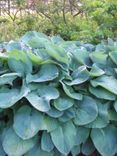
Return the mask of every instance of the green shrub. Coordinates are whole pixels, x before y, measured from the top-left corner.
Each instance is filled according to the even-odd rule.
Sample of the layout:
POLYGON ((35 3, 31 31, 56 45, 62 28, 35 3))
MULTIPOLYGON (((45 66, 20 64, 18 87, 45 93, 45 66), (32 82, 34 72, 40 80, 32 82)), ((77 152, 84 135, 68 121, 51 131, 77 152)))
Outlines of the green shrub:
POLYGON ((60 0, 51 0, 51 3, 45 3, 45 1, 35 1, 34 10, 30 10, 32 9, 30 8, 27 9, 26 0, 16 0, 12 3, 15 3, 18 9, 13 12, 8 10, 10 8, 3 9, 1 6, 1 10, 4 15, 4 17, 0 16, 0 41, 8 41, 12 39, 15 39, 24 34, 28 31, 33 31, 33 30, 45 33, 46 34, 51 36, 54 35, 59 34, 63 39, 68 40, 81 40, 86 43, 91 43, 96 44, 100 42, 100 40, 111 38, 113 39, 117 37, 117 1, 115 0, 83 0, 79 2, 77 1, 79 0, 63 0, 60 4, 60 0))
POLYGON ((85 155, 90 155, 96 150, 103 156, 114 156, 117 151, 117 103, 116 99, 117 93, 117 42, 110 39, 97 45, 87 44, 83 44, 77 41, 65 41, 58 36, 49 37, 41 33, 33 32, 29 32, 17 41, 12 41, 8 43, 4 43, 0 45, 0 126, 0 151, 0 155, 5 156, 5 153, 11 156, 57 156, 68 155, 70 152, 74 156, 78 155, 81 151, 85 155))

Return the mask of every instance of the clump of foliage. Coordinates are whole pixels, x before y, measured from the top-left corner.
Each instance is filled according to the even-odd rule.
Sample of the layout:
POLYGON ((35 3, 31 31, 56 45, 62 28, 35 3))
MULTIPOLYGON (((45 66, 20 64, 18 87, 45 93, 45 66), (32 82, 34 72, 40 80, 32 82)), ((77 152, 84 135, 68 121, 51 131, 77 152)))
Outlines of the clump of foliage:
POLYGON ((72 156, 76 156, 80 153, 87 155, 91 155, 94 151, 98 151, 103 156, 114 156, 117 151, 117 102, 116 98, 117 94, 117 42, 110 39, 97 45, 87 44, 83 44, 77 41, 65 41, 58 36, 49 37, 41 33, 33 32, 27 33, 17 41, 11 41, 8 43, 4 43, 0 45, 0 112, 0 155, 19 156, 67 156, 70 152, 72 156))

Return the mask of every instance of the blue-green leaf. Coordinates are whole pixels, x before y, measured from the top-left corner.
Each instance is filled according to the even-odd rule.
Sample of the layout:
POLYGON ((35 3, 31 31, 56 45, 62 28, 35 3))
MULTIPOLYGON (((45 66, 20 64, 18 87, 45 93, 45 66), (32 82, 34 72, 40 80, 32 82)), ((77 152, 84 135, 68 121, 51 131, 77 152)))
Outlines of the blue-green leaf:
POLYGON ((104 74, 105 74, 105 72, 95 64, 94 63, 89 73, 91 75, 89 76, 96 77, 100 76, 104 74))
POLYGON ((107 58, 108 57, 107 53, 103 52, 96 51, 96 52, 91 53, 90 56, 91 60, 95 63, 106 64, 107 58))
POLYGON ((95 148, 91 140, 92 139, 88 139, 85 143, 83 143, 81 150, 82 154, 87 155, 91 155, 95 150, 95 148))
POLYGON ((7 52, 12 52, 14 50, 21 50, 22 48, 20 42, 12 41, 11 41, 7 44, 6 48, 7 52))
POLYGON ((88 52, 84 49, 77 49, 72 52, 73 54, 73 55, 78 62, 79 63, 82 65, 85 65, 90 66, 90 63, 89 52, 88 52))
POLYGON ((88 138, 90 133, 90 129, 88 128, 83 127, 79 126, 78 125, 77 130, 76 137, 75 142, 76 140, 75 145, 80 145, 81 143, 85 143, 87 139, 88 138))
POLYGON ((113 62, 117 65, 117 51, 113 51, 109 53, 109 55, 113 62))
POLYGON ((66 122, 74 118, 75 116, 75 112, 74 107, 73 109, 72 107, 64 111, 64 113, 60 118, 59 116, 59 121, 64 122, 66 122))
POLYGON ((80 103, 79 101, 76 112, 76 116, 74 120, 75 124, 80 125, 84 125, 89 123, 95 120, 98 114, 98 108, 96 103, 95 100, 90 97, 86 96, 85 95, 83 99, 80 103))
POLYGON ((95 87, 89 86, 89 90, 91 93, 92 94, 98 98, 100 99, 111 100, 115 100, 116 99, 116 95, 105 89, 101 87, 95 87))
POLYGON ((101 76, 96 79, 92 80, 91 81, 92 86, 96 87, 99 86, 100 86, 115 94, 117 95, 117 86, 116 88, 117 83, 117 79, 111 76, 109 76, 103 75, 105 76, 101 76))
POLYGON ((102 128, 106 127, 109 123, 109 118, 108 109, 108 105, 107 104, 103 104, 99 103, 97 104, 98 108, 98 115, 96 119, 92 122, 87 125, 86 126, 86 127, 93 128, 102 128))
POLYGON ((6 130, 5 136, 3 142, 3 147, 6 153, 10 156, 20 156, 24 154, 30 150, 30 149, 34 147, 37 142, 37 136, 33 138, 26 140, 22 140, 20 137, 19 138, 11 127, 7 132, 6 130))
POLYGON ((99 152, 101 155, 106 156, 111 156, 115 155, 115 154, 117 151, 117 128, 114 128, 116 127, 110 125, 110 126, 107 127, 102 129, 93 129, 91 133, 91 137, 94 144, 96 148, 99 152))
POLYGON ((22 42, 27 45, 29 45, 29 43, 32 39, 36 38, 37 39, 43 39, 41 40, 45 39, 48 40, 49 38, 43 33, 34 31, 30 31, 26 33, 25 34, 21 39, 21 43, 22 42))
POLYGON ((60 111, 63 111, 73 106, 74 102, 75 101, 67 97, 61 97, 55 100, 54 101, 54 105, 56 108, 57 109, 60 111))
POLYGON ((29 139, 36 135, 38 132, 42 127, 43 117, 41 113, 32 108, 28 106, 22 106, 15 114, 14 118, 14 122, 13 127, 17 135, 23 139, 24 140, 29 139))
POLYGON ((10 51, 9 56, 8 62, 9 68, 12 69, 10 70, 14 72, 21 73, 23 75, 28 74, 26 73, 31 73, 32 71, 32 64, 26 53, 22 51, 15 50, 11 52, 10 51))
POLYGON ((21 76, 21 74, 17 73, 6 73, 8 74, 4 74, 0 76, 0 85, 8 84, 12 85, 13 80, 17 79, 16 78, 21 76))
POLYGON ((50 56, 56 60, 63 63, 68 64, 69 62, 69 58, 67 54, 63 48, 59 46, 52 44, 54 45, 50 44, 52 45, 48 44, 46 46, 46 50, 49 55, 50 56))
POLYGON ((50 109, 50 100, 55 99, 57 99, 59 97, 59 93, 57 89, 51 86, 39 85, 38 84, 38 88, 37 91, 33 91, 29 93, 26 97, 29 102, 30 102, 32 106, 36 108, 38 110, 44 112, 48 112, 50 109))
POLYGON ((35 146, 33 147, 35 148, 33 148, 28 152, 23 156, 54 156, 54 152, 53 151, 49 152, 42 150, 39 144, 39 143, 35 146))
POLYGON ((86 67, 84 66, 82 66, 80 67, 73 72, 72 75, 72 79, 74 79, 70 82, 71 81, 64 81, 66 84, 71 86, 74 85, 78 85, 83 83, 89 79, 89 73, 86 67))
POLYGON ((56 78, 57 76, 58 78, 58 73, 59 75, 57 67, 55 65, 49 64, 44 64, 46 65, 42 65, 38 73, 34 75, 28 74, 26 78, 27 83, 34 82, 43 82, 50 81, 56 78))
POLYGON ((71 150, 71 152, 72 156, 78 156, 76 155, 80 154, 80 146, 74 146, 71 150))
POLYGON ((51 152, 53 150, 54 146, 52 141, 51 138, 50 134, 45 131, 44 131, 42 135, 41 142, 41 146, 42 150, 46 151, 47 152, 51 152))
POLYGON ((61 82, 64 90, 67 95, 71 98, 78 100, 82 100, 83 96, 82 94, 75 92, 74 91, 72 88, 73 87, 68 86, 61 82))
POLYGON ((24 97, 29 93, 29 89, 25 86, 21 86, 23 87, 20 89, 15 88, 11 89, 6 88, 0 89, 0 108, 8 108, 12 106, 18 101, 24 97))
POLYGON ((45 116, 44 121, 44 123, 43 123, 45 126, 45 131, 46 129, 48 133, 49 132, 53 131, 59 127, 60 125, 58 124, 60 124, 57 119, 55 119, 51 117, 45 116))
POLYGON ((52 140, 55 146, 59 151, 60 152, 65 155, 67 155, 73 147, 75 145, 76 129, 73 123, 69 121, 70 122, 65 123, 63 126, 58 128, 51 132, 51 134, 52 140))
POLYGON ((51 86, 40 85, 40 86, 37 91, 37 92, 40 97, 44 97, 46 99, 50 101, 52 99, 57 99, 59 97, 59 93, 57 89, 51 86))
POLYGON ((56 109, 57 108, 51 107, 51 109, 47 112, 46 112, 49 116, 54 118, 58 118, 63 115, 63 112, 56 109))
POLYGON ((27 99, 33 107, 39 111, 44 112, 48 112, 50 109, 50 105, 49 101, 44 98, 46 97, 41 97, 35 92, 30 92, 26 97, 27 99))

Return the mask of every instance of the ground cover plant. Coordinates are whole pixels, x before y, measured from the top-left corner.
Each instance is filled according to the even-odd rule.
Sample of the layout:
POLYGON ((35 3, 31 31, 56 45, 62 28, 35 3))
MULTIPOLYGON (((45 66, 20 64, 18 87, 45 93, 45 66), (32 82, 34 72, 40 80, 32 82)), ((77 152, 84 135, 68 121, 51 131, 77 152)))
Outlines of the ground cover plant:
POLYGON ((117 92, 117 42, 110 39, 108 41, 104 41, 97 45, 79 43, 79 41, 65 41, 59 36, 49 37, 41 33, 32 31, 27 33, 17 41, 12 41, 0 44, 0 123, 0 155, 3 156, 7 155, 10 156, 66 156, 69 154, 76 156, 81 153, 84 155, 90 155, 97 150, 101 156, 114 156, 117 152, 117 102, 116 98, 117 92))

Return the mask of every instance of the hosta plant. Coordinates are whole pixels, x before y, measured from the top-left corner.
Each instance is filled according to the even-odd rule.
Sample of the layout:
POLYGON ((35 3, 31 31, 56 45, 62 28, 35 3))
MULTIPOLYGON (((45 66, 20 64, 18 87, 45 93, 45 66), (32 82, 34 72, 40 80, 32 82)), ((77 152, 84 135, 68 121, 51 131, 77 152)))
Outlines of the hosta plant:
POLYGON ((0 156, 65 156, 69 155, 76 156, 81 153, 84 155, 90 155, 96 151, 103 156, 114 156, 117 152, 117 102, 116 98, 117 94, 117 42, 110 39, 108 41, 104 41, 97 45, 85 44, 75 41, 65 41, 61 38, 59 36, 49 37, 41 33, 33 32, 29 32, 17 41, 11 41, 8 43, 4 43, 0 45, 0 119, 0 156))

